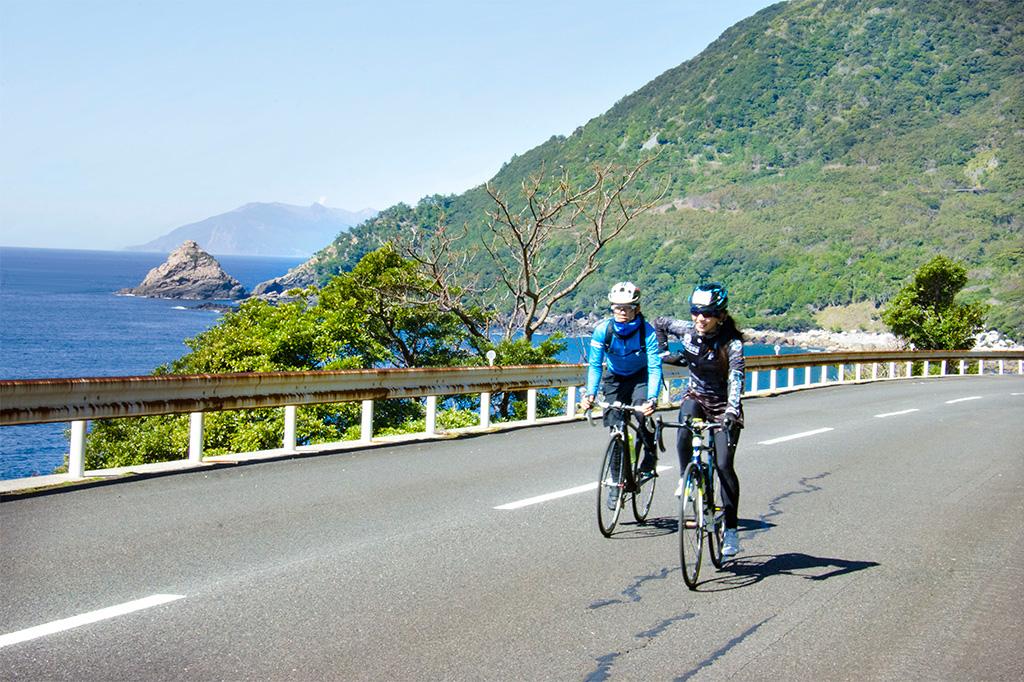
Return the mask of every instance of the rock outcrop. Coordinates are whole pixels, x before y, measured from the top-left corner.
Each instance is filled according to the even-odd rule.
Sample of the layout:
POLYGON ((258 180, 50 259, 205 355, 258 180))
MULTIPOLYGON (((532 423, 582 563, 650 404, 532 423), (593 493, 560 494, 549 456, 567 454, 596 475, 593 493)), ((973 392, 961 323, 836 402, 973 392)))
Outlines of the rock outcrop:
POLYGON ((138 287, 119 290, 117 294, 171 299, 194 300, 237 300, 246 297, 246 290, 238 280, 225 273, 217 260, 201 249, 195 241, 189 240, 169 255, 166 262, 150 271, 138 287))
POLYGON ((307 261, 288 271, 285 275, 259 283, 255 286, 250 295, 254 298, 259 298, 271 302, 284 301, 288 299, 287 292, 294 289, 303 289, 318 282, 312 266, 312 261, 307 261))

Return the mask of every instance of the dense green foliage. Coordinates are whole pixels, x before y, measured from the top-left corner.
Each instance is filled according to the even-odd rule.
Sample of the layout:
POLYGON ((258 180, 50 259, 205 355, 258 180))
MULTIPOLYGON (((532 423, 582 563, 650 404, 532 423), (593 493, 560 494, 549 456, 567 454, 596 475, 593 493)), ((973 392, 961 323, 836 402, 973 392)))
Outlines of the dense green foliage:
MULTIPOLYGON (((261 300, 248 300, 212 328, 185 342, 192 351, 155 373, 187 374, 325 370, 482 364, 485 351, 495 349, 499 364, 548 363, 565 347, 556 337, 534 347, 519 341, 492 342, 473 338, 458 317, 419 300, 426 299, 431 284, 418 275, 414 265, 387 247, 366 254, 352 271, 335 276, 322 290, 310 289, 291 302, 273 306, 261 300)), ((86 467, 92 469, 185 458, 188 448, 188 416, 158 416, 138 419, 98 420, 87 438, 86 467)), ((283 430, 283 412, 274 408, 206 414, 204 448, 207 454, 251 451, 279 447, 283 430)), ((361 416, 359 404, 312 405, 299 408, 297 430, 300 445, 357 438, 361 416)), ((424 406, 417 400, 378 401, 374 413, 374 432, 387 433, 423 430, 424 406)), ((479 398, 453 400, 438 413, 438 424, 445 429, 474 423, 479 398)), ((515 416, 524 410, 514 396, 500 397, 505 418, 515 416)))
POLYGON ((985 305, 977 303, 965 304, 955 302, 956 295, 968 284, 967 271, 962 265, 942 256, 937 256, 916 271, 912 281, 897 293, 883 314, 883 320, 895 334, 912 343, 915 348, 923 350, 963 350, 972 348, 975 334, 981 330, 985 312, 985 305))
MULTIPOLYGON (((670 70, 566 137, 557 137, 508 161, 492 182, 510 196, 528 174, 566 168, 577 181, 585 179, 590 164, 614 162, 627 166, 657 151, 640 184, 652 195, 668 192, 662 205, 630 226, 628 233, 605 249, 602 269, 565 302, 562 312, 599 309, 606 284, 628 276, 644 287, 649 311, 677 311, 696 279, 706 277, 728 282, 737 313, 751 324, 789 329, 811 326, 813 312, 827 305, 866 301, 884 304, 900 289, 905 277, 939 251, 967 264, 973 286, 964 295, 993 304, 988 323, 1014 336, 1024 336, 1024 237, 1024 4, 1014 0, 951 2, 944 0, 794 0, 768 8, 729 29, 699 56, 670 70)), ((470 235, 480 236, 489 199, 480 187, 458 196, 428 197, 415 206, 397 205, 343 235, 316 257, 322 277, 352 268, 359 258, 401 230, 434 228, 442 213, 449 224, 469 224, 470 235)), ((472 253, 469 268, 487 270, 487 261, 472 253)))

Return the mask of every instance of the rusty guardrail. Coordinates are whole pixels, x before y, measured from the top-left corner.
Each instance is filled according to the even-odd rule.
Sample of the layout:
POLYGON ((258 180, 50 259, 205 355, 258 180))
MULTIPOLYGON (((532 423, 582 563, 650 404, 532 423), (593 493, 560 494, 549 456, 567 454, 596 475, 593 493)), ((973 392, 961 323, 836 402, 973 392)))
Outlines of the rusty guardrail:
MULTIPOLYGON (((438 396, 481 394, 480 429, 490 428, 490 393, 511 390, 527 392, 527 423, 536 422, 536 391, 546 388, 567 388, 565 418, 576 417, 576 388, 584 383, 585 364, 438 368, 147 376, 17 380, 0 380, 0 426, 71 421, 71 437, 68 478, 84 477, 84 439, 88 420, 189 413, 191 420, 188 462, 202 463, 203 413, 228 410, 283 407, 285 415, 282 452, 296 452, 296 407, 309 404, 362 401, 363 412, 360 443, 371 442, 374 400, 426 397, 426 436, 434 435, 438 396)), ((829 384, 958 374, 983 373, 990 362, 989 371, 1004 373, 1008 362, 1014 374, 1024 374, 1024 351, 866 351, 837 353, 810 353, 747 357, 746 362, 750 395, 796 390, 829 384), (767 371, 769 379, 765 388, 758 379, 767 371), (817 380, 813 380, 813 368, 820 368, 817 380), (802 368, 800 381, 794 372, 802 368)), ((669 385, 687 376, 679 367, 664 367, 669 385)))

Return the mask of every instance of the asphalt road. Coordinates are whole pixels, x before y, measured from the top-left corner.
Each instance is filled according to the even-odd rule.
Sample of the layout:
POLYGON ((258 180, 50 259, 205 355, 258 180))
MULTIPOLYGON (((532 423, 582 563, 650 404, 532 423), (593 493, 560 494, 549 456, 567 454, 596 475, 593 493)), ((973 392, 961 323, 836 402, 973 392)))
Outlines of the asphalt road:
POLYGON ((736 459, 741 482, 741 554, 718 572, 705 562, 698 591, 688 591, 678 570, 674 453, 670 447, 649 524, 624 523, 610 540, 596 529, 593 489, 507 510, 496 507, 594 482, 607 433, 584 423, 538 427, 456 440, 235 466, 8 501, 0 504, 0 679, 376 680, 963 679, 1024 679, 1024 380, 1018 377, 954 378, 826 388, 746 401, 747 422, 736 459))

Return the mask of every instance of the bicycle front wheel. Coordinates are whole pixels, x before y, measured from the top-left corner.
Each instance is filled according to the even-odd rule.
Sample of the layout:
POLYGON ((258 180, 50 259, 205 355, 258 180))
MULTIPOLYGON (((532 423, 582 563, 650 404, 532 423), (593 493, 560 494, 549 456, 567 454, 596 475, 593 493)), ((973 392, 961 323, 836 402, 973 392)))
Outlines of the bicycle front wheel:
POLYGON ((708 476, 709 485, 708 514, 706 521, 709 554, 713 565, 717 568, 721 568, 723 563, 723 556, 722 551, 724 540, 724 505, 722 495, 721 482, 716 471, 709 467, 708 476))
POLYGON ((686 466, 682 479, 683 487, 679 517, 680 557, 681 569, 685 583, 692 590, 696 588, 700 568, 704 531, 704 505, 702 473, 692 462, 686 466))
MULTIPOLYGON (((643 524, 646 520, 652 504, 657 478, 652 477, 640 483, 641 464, 644 460, 645 450, 642 440, 638 435, 635 447, 635 458, 633 464, 634 481, 638 482, 632 497, 632 505, 634 516, 639 523, 643 524)), ((652 453, 645 453, 652 458, 652 453)))
POLYGON ((606 537, 610 537, 616 526, 624 503, 623 486, 625 462, 627 458, 621 438, 613 437, 609 442, 602 465, 599 480, 597 500, 597 515, 600 532, 606 537))

